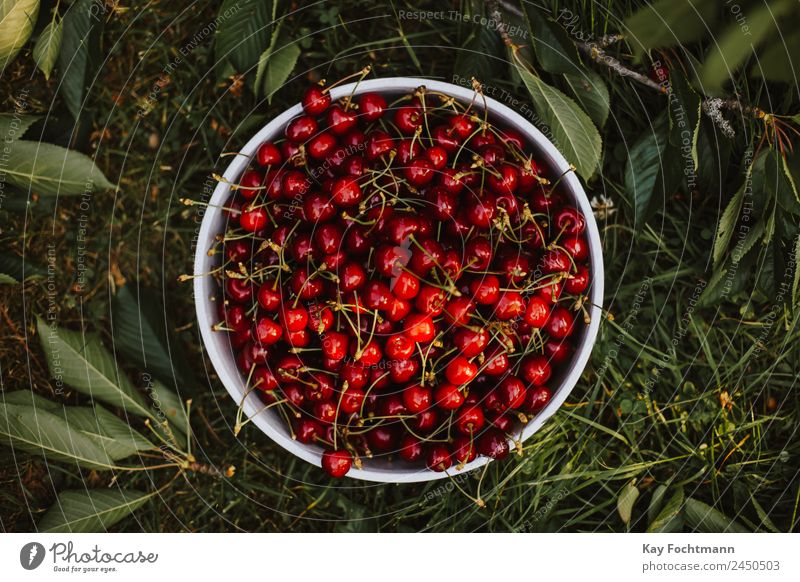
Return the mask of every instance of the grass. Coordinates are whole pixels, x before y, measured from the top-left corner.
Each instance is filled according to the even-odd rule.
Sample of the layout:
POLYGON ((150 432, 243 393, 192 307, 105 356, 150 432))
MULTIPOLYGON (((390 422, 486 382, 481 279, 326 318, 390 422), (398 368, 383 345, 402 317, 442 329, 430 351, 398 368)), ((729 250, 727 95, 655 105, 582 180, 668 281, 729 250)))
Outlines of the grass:
MULTIPOLYGON (((181 46, 216 15, 210 8, 175 10, 169 2, 156 2, 109 17, 103 39, 106 59, 90 92, 86 112, 72 144, 96 155, 97 163, 121 191, 94 195, 87 214, 77 199, 37 200, 25 212, 2 212, 2 241, 26 260, 46 266, 47 245, 55 244, 56 301, 61 326, 98 328, 109 340, 109 297, 123 284, 139 285, 161 293, 173 327, 198 377, 194 386, 175 386, 183 398, 192 398, 198 469, 177 475, 168 470, 116 475, 126 486, 147 491, 175 479, 159 496, 113 529, 128 531, 644 531, 652 520, 647 511, 662 484, 712 506, 752 531, 797 529, 800 407, 795 392, 800 365, 798 318, 783 313, 769 326, 770 303, 750 288, 715 307, 699 307, 694 300, 707 277, 713 229, 719 214, 720 194, 710 189, 688 199, 676 195, 639 235, 632 234, 621 183, 622 161, 614 147, 639 132, 666 102, 644 90, 634 99, 615 88, 612 97, 618 105, 606 131, 604 179, 589 182, 589 196, 604 193, 614 200, 619 210, 601 223, 606 265, 607 308, 614 318, 603 322, 591 362, 563 408, 525 446, 523 455, 455 479, 424 485, 383 486, 352 481, 331 482, 317 469, 286 454, 251 425, 233 438, 234 405, 202 355, 189 284, 177 283, 178 276, 191 270, 196 211, 177 203, 181 197, 198 198, 210 171, 220 171, 220 152, 236 150, 257 126, 296 100, 297 87, 316 77, 335 79, 370 63, 378 75, 419 75, 449 79, 464 32, 454 21, 401 21, 389 14, 384 3, 362 0, 337 11, 332 2, 309 5, 292 17, 296 32, 310 35, 292 81, 269 105, 230 79, 219 83, 213 74, 210 37, 177 66, 165 72, 181 46), (87 220, 88 285, 76 293, 76 224, 87 220), (631 483, 640 492, 628 524, 616 510, 620 493, 631 483), (135 113, 159 87, 150 112, 140 120, 135 113), (209 468, 236 467, 232 478, 222 478, 209 468), (485 499, 486 508, 477 507, 459 488, 485 499)), ((84 401, 76 393, 56 394, 34 334, 33 315, 46 312, 50 298, 46 280, 30 280, 23 288, 0 286, 0 376, 3 391, 30 387, 47 397, 73 403, 84 401)), ((71 469, 2 448, 0 452, 0 529, 28 532, 64 487, 107 485, 113 475, 71 469)), ((56 80, 44 81, 28 55, 18 58, 0 82, 7 111, 18 88, 28 87, 33 108, 46 113, 56 91, 56 80)), ((45 131, 48 138, 68 142, 72 122, 61 107, 45 131)), ((682 529, 716 530, 719 525, 687 518, 682 529)), ((591 22, 603 32, 602 15, 592 7, 591 22)), ((120 360, 122 368, 138 381, 137 370, 120 360)), ((501 67, 497 78, 509 78, 501 67)))

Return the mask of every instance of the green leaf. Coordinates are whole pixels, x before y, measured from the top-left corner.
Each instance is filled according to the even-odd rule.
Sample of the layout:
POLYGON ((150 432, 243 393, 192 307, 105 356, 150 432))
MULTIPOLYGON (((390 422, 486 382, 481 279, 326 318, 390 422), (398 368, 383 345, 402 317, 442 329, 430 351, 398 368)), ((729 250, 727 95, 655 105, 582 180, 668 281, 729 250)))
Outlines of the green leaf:
POLYGON ((37 18, 40 4, 39 0, 0 0, 0 71, 4 71, 30 37, 37 18))
POLYGON ((114 348, 139 367, 141 371, 149 373, 167 383, 176 383, 187 390, 191 385, 193 375, 180 345, 169 333, 166 320, 167 314, 159 298, 149 290, 137 289, 129 284, 119 289, 111 301, 112 331, 114 342, 114 348))
POLYGON ((650 524, 656 518, 662 507, 668 489, 667 485, 659 484, 653 492, 647 513, 648 521, 650 524))
POLYGON ((485 83, 494 79, 500 66, 505 60, 503 53, 503 43, 496 31, 489 27, 466 23, 470 32, 460 49, 458 49, 454 65, 454 74, 460 78, 459 85, 471 87, 470 80, 473 76, 480 82, 485 83))
POLYGON ((13 277, 4 273, 0 273, 0 284, 19 284, 19 281, 17 280, 13 277))
POLYGON ((684 499, 684 489, 679 487, 664 505, 660 509, 655 517, 651 517, 647 531, 651 533, 666 533, 678 531, 682 528, 683 523, 682 510, 684 499))
POLYGON ((148 389, 156 411, 155 415, 160 423, 168 421, 165 429, 161 423, 157 425, 161 432, 168 442, 175 444, 181 447, 187 445, 187 436, 191 431, 188 417, 186 413, 186 407, 177 394, 159 381, 154 380, 148 389))
POLYGON ((579 74, 571 75, 565 75, 564 77, 570 89, 584 110, 598 127, 603 128, 610 112, 610 98, 608 88, 600 75, 591 69, 586 69, 579 74))
POLYGON ((553 20, 548 13, 529 2, 523 2, 523 12, 530 32, 533 38, 535 55, 542 68, 549 73, 580 74, 580 58, 576 47, 562 26, 553 20))
POLYGON ((89 157, 81 153, 51 144, 22 140, 14 142, 10 149, 8 165, 6 169, 9 182, 25 190, 30 189, 42 195, 60 195, 64 196, 79 195, 104 189, 110 189, 114 187, 89 157))
POLYGON ((62 490, 56 502, 45 514, 36 526, 39 533, 70 533, 103 532, 138 509, 157 492, 145 493, 129 489, 89 490, 62 490))
POLYGON ((143 397, 138 393, 125 375, 119 371, 113 357, 105 348, 96 334, 85 334, 61 328, 51 328, 45 320, 37 317, 37 329, 41 345, 45 353, 51 375, 56 379, 97 400, 122 408, 128 413, 153 418, 143 397))
POLYGON ((658 0, 641 8, 625 21, 625 34, 639 57, 643 52, 658 48, 665 48, 686 44, 706 38, 716 19, 717 7, 715 2, 700 0, 658 0))
POLYGON ((599 132, 590 119, 575 102, 560 91, 546 84, 521 65, 518 70, 532 98, 536 110, 550 130, 548 137, 552 136, 555 145, 569 162, 577 167, 577 172, 586 179, 592 176, 599 166, 602 152, 602 142, 599 132))
POLYGON ((776 35, 771 40, 767 39, 765 48, 759 51, 759 56, 757 65, 753 67, 752 72, 755 76, 762 77, 767 80, 794 83, 796 79, 795 67, 800 60, 800 31, 796 31, 788 35, 776 35))
POLYGON ((3 249, 0 253, 0 271, 16 281, 24 281, 31 278, 40 278, 45 276, 47 272, 46 269, 22 257, 7 249, 3 249))
POLYGON ((99 38, 105 19, 93 17, 95 0, 76 0, 65 13, 62 22, 62 40, 58 57, 59 91, 71 115, 77 120, 82 109, 87 86, 94 69, 94 55, 100 55, 99 38))
POLYGON ((106 450, 91 437, 70 426, 64 418, 43 408, 4 403, 0 401, 0 434, 3 443, 16 449, 43 456, 49 461, 61 461, 72 462, 86 468, 102 470, 113 468, 115 463, 106 450))
POLYGON ((22 138, 29 127, 38 120, 41 116, 10 113, 0 113, 0 142, 7 143, 22 138))
POLYGON ((109 458, 116 461, 130 456, 138 452, 155 449, 155 445, 120 419, 101 407, 87 407, 65 406, 48 400, 28 390, 19 390, 4 394, 4 403, 32 407, 36 410, 42 410, 60 416, 72 430, 87 436, 107 454, 109 458))
POLYGON ((272 26, 272 3, 264 0, 225 0, 220 8, 218 13, 219 25, 216 31, 214 41, 214 52, 218 77, 224 69, 224 62, 230 62, 238 73, 247 72, 258 63, 260 57, 269 45, 272 26))
POLYGON ((628 525, 630 522, 634 505, 640 494, 638 489, 635 484, 635 479, 624 486, 617 499, 617 510, 623 522, 628 525))
POLYGON ((257 97, 262 87, 270 104, 274 94, 284 85, 291 74, 301 53, 300 45, 291 39, 290 35, 284 31, 282 20, 273 34, 270 45, 259 59, 255 84, 255 92, 257 97))
POLYGON ((747 183, 747 178, 728 204, 720 219, 717 229, 712 253, 715 266, 719 263, 724 256, 728 248, 740 215, 747 183))
POLYGON ((671 196, 677 188, 683 174, 678 165, 681 159, 678 153, 668 150, 668 134, 666 118, 662 115, 634 144, 630 151, 625 170, 625 187, 634 211, 634 225, 637 230, 642 228, 647 219, 652 215, 657 207, 656 202, 660 199, 665 205, 667 196, 671 196))
POLYGON ((61 45, 63 30, 62 25, 63 21, 59 20, 54 20, 47 25, 42 32, 34 47, 33 56, 37 66, 44 74, 45 78, 49 80, 51 73, 57 59, 61 45))
POLYGON ((749 34, 745 34, 737 23, 730 24, 723 34, 711 45, 710 50, 699 73, 699 80, 704 93, 711 94, 718 92, 726 81, 732 78, 733 74, 749 56, 755 54, 756 48, 766 37, 777 34, 776 19, 780 19, 791 10, 798 6, 793 0, 776 0, 753 8, 748 14, 747 23, 749 34))
POLYGON ((689 497, 685 502, 685 514, 686 524, 695 531, 711 533, 723 533, 727 532, 736 533, 747 533, 748 530, 718 510, 705 503, 689 497))

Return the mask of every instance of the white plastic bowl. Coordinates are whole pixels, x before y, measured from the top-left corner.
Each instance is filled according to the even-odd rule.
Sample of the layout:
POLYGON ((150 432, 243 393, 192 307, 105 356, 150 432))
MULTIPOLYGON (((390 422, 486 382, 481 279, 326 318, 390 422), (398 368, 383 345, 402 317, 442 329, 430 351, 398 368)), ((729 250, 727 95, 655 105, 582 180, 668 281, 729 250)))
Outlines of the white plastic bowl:
MULTIPOLYGON (((203 218, 197 242, 194 270, 194 293, 199 326, 210 359, 223 384, 232 397, 231 416, 245 393, 245 382, 237 367, 227 334, 213 331, 211 326, 218 320, 217 305, 212 298, 220 292, 209 273, 214 268, 216 259, 208 256, 207 251, 214 246, 214 237, 225 229, 226 218, 220 208, 230 196, 230 190, 225 182, 236 183, 251 161, 261 143, 282 137, 284 129, 289 121, 302 113, 302 105, 296 104, 268 123, 233 157, 224 174, 225 181, 218 183, 203 218)), ((601 314, 604 274, 601 241, 590 205, 578 178, 570 171, 562 181, 563 190, 586 218, 586 237, 589 243, 592 284, 590 291, 591 324, 580 328, 570 368, 550 385, 553 395, 547 406, 523 427, 521 438, 525 440, 535 433, 549 417, 555 413, 575 386, 588 360, 598 332, 601 314)), ((333 101, 346 95, 375 91, 385 95, 410 93, 420 86, 450 95, 463 102, 472 102, 475 95, 472 90, 448 83, 417 78, 393 77, 340 86, 330 90, 333 101)), ((505 105, 487 97, 485 101, 494 124, 515 129, 525 136, 551 173, 558 175, 568 170, 568 163, 552 143, 526 119, 505 105)), ((256 414, 264 405, 256 394, 250 394, 244 402, 244 412, 260 430, 289 452, 317 466, 321 466, 322 448, 293 440, 286 428, 283 419, 269 411, 256 414)), ((415 467, 401 461, 393 462, 383 459, 363 459, 363 469, 352 468, 347 476, 370 481, 395 483, 429 481, 446 477, 446 473, 432 471, 423 466, 415 467)), ((491 459, 479 456, 459 472, 466 472, 485 465, 491 459)), ((483 111, 484 99, 478 96, 473 105, 483 111)))

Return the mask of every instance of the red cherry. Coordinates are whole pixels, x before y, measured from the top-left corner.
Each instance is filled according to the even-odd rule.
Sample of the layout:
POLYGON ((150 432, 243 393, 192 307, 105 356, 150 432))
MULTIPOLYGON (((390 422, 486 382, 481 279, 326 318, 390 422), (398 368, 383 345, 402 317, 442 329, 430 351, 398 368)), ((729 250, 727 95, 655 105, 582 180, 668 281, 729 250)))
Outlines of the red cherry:
POLYGON ((453 457, 459 464, 465 464, 474 460, 477 455, 477 449, 475 441, 470 436, 457 435, 453 440, 451 447, 453 457))
POLYGON ((325 357, 335 360, 341 360, 346 356, 349 339, 344 333, 332 331, 326 334, 322 341, 322 351, 325 357))
POLYGON ((568 234, 575 235, 581 234, 585 229, 586 224, 584 216, 574 207, 566 206, 556 213, 555 222, 558 229, 568 234))
POLYGON ((549 389, 543 386, 539 386, 528 391, 525 404, 525 410, 531 414, 535 414, 541 411, 547 404, 550 400, 552 395, 549 389))
POLYGON ((509 164, 503 164, 499 169, 501 176, 498 177, 493 174, 487 174, 486 179, 488 186, 495 192, 499 194, 512 194, 517 190, 519 178, 519 173, 516 167, 509 164))
POLYGON ((346 475, 352 466, 353 458, 349 451, 342 449, 334 451, 327 451, 323 452, 321 462, 323 470, 329 475, 336 478, 340 478, 346 475))
POLYGON ((493 257, 493 251, 491 243, 484 238, 471 239, 465 246, 464 255, 469 258, 469 269, 479 271, 485 271, 489 266, 493 257))
POLYGON ((498 395, 505 408, 515 409, 520 407, 524 404, 526 396, 526 389, 524 383, 515 376, 509 376, 502 382, 498 388, 498 395))
POLYGON ((492 305, 496 303, 500 296, 500 280, 494 275, 485 275, 475 279, 470 284, 469 289, 476 303, 483 305, 492 305))
POLYGON ((299 420, 296 430, 297 439, 302 443, 307 444, 312 444, 316 442, 316 440, 322 436, 324 432, 322 426, 316 421, 312 419, 304 417, 299 420))
POLYGON ((306 113, 311 116, 317 116, 321 114, 327 109, 331 102, 331 97, 329 92, 325 91, 320 86, 310 86, 305 92, 302 99, 302 105, 305 112, 306 113))
POLYGON ((270 369, 264 366, 258 366, 253 371, 251 379, 252 385, 256 387, 261 391, 271 391, 276 389, 279 385, 278 381, 270 369))
POLYGON ((330 133, 325 132, 321 132, 311 139, 306 149, 307 153, 314 159, 324 159, 335 149, 337 144, 335 136, 330 133))
POLYGON ((283 162, 283 158, 279 148, 273 142, 265 142, 258 148, 256 157, 258 164, 262 166, 269 166, 278 165, 283 162))
POLYGON ((416 297, 420 289, 420 284, 419 280, 414 274, 404 271, 397 276, 392 278, 390 285, 390 290, 396 297, 407 300, 416 297))
POLYGON ((492 428, 484 432, 478 440, 477 446, 478 450, 481 454, 497 460, 502 459, 508 456, 510 449, 507 438, 502 432, 497 429, 492 428))
POLYGON ((449 324, 457 326, 462 326, 468 324, 472 315, 475 310, 475 305, 468 297, 456 297, 448 302, 444 308, 444 318, 449 324))
POLYGON ((505 350, 498 346, 496 346, 487 354, 482 371, 489 376, 502 376, 508 369, 510 365, 508 355, 505 350))
POLYGON ((330 198, 318 193, 313 193, 304 199, 303 207, 305 216, 308 221, 314 223, 327 221, 333 218, 336 214, 336 208, 331 202, 330 198))
POLYGON ((317 133, 318 127, 316 120, 312 117, 308 116, 301 116, 290 121, 286 128, 286 137, 290 140, 296 143, 301 143, 306 141, 317 133))
POLYGON ((453 336, 453 343, 458 349, 462 355, 469 358, 477 356, 482 353, 488 344, 489 340, 489 333, 483 328, 472 329, 466 328, 457 329, 453 336))
POLYGON ((368 160, 375 160, 381 157, 391 151, 395 148, 394 140, 385 132, 381 130, 373 130, 367 137, 367 144, 365 154, 368 160))
POLYGON ((587 259, 589 252, 588 245, 582 237, 578 236, 567 236, 562 240, 561 245, 568 254, 577 262, 581 262, 587 259))
POLYGON ((432 164, 434 169, 438 171, 443 169, 446 165, 448 161, 448 154, 446 150, 439 146, 432 146, 425 151, 425 156, 432 164))
POLYGON ((492 224, 492 220, 495 214, 496 204, 494 197, 489 192, 484 192, 481 198, 472 199, 466 207, 466 216, 471 224, 480 229, 488 229, 492 224))
POLYGON ((356 178, 352 177, 339 178, 333 183, 332 190, 332 196, 335 203, 341 207, 350 207, 355 205, 362 200, 362 191, 356 178))
POLYGON ((446 383, 442 383, 437 388, 434 394, 434 403, 441 408, 445 410, 457 410, 464 402, 465 398, 458 388, 452 384, 446 383))
POLYGON ((539 329, 543 327, 547 321, 550 313, 549 303, 537 296, 532 296, 529 300, 524 314, 523 319, 530 327, 539 329))
POLYGON ((563 307, 558 306, 553 309, 545 327, 545 331, 553 338, 560 339, 567 337, 572 333, 574 326, 574 318, 571 312, 567 309, 563 307))
POLYGON ((326 120, 329 128, 335 135, 343 135, 349 132, 357 123, 357 117, 353 111, 345 111, 340 105, 335 105, 328 110, 326 120))
POLYGON ((402 320, 411 312, 412 306, 411 302, 397 297, 392 297, 389 302, 389 304, 384 310, 384 314, 389 322, 397 322, 402 320))
POLYGON ((570 344, 565 341, 556 342, 554 341, 548 341, 544 347, 545 355, 552 364, 557 365, 566 362, 572 353, 572 348, 570 344))
POLYGON ((394 360, 402 360, 410 358, 415 350, 414 344, 415 343, 402 334, 395 334, 386 341, 385 350, 387 357, 388 357, 394 360))
POLYGON ((462 408, 457 415, 455 420, 455 424, 458 431, 465 435, 477 434, 483 427, 485 423, 485 417, 480 407, 472 406, 473 407, 462 408))
POLYGON ((422 443, 419 439, 409 434, 407 434, 402 437, 398 454, 404 461, 413 462, 420 460, 423 455, 423 448, 422 443))
POLYGON ((283 333, 283 329, 278 323, 267 317, 264 317, 259 319, 256 325, 256 337, 259 342, 266 345, 272 345, 281 339, 283 333))
POLYGON ((267 224, 268 220, 267 211, 262 207, 252 209, 243 211, 240 218, 240 225, 245 231, 252 232, 256 232, 262 230, 267 224))
POLYGON ((449 152, 454 152, 460 147, 461 143, 457 137, 449 133, 447 127, 442 125, 432 128, 431 136, 435 144, 449 152))
POLYGON ((525 302, 520 293, 513 291, 503 291, 500 296, 495 307, 494 314, 499 320, 509 320, 518 317, 524 313, 525 307, 525 302))
POLYGON ((382 360, 382 352, 378 342, 374 340, 369 340, 361 349, 360 354, 354 350, 354 358, 364 366, 375 366, 382 360))
POLYGON ((446 446, 439 444, 433 444, 428 450, 426 457, 426 464, 429 469, 439 472, 445 471, 451 467, 452 463, 450 452, 446 446))
POLYGON ((419 107, 407 105, 397 108, 394 117, 395 124, 401 132, 409 135, 414 133, 416 129, 422 125, 422 113, 419 107))
POLYGON ((405 170, 404 174, 407 180, 414 186, 421 187, 429 183, 434 178, 435 174, 434 167, 430 160, 426 158, 416 158, 409 163, 405 170))
POLYGON ((463 356, 457 356, 448 364, 445 370, 445 374, 448 381, 453 384, 459 386, 465 384, 474 379, 477 374, 478 369, 476 365, 463 356))
POLYGON ((431 407, 432 397, 431 389, 417 384, 406 387, 403 391, 402 396, 404 405, 408 411, 414 414, 421 412, 431 407))
POLYGON ((520 370, 523 376, 527 381, 535 386, 540 386, 547 382, 551 375, 552 371, 551 367, 546 357, 538 354, 526 357, 521 363, 520 370))
POLYGON ((247 280, 230 278, 225 281, 225 298, 236 303, 243 303, 241 304, 251 303, 253 295, 253 285, 247 280))
POLYGON ((475 122, 473 122, 467 114, 462 113, 452 116, 449 121, 450 128, 457 137, 461 139, 466 139, 472 134, 475 128, 475 122))
POLYGON ((405 318, 404 333, 411 340, 418 343, 426 343, 432 341, 435 336, 435 327, 431 316, 423 313, 414 313, 405 318))
POLYGON ((394 449, 397 437, 395 431, 391 428, 382 426, 378 426, 367 433, 367 438, 372 449, 379 452, 387 452, 394 449))
POLYGON ((392 298, 388 285, 382 281, 378 280, 371 280, 366 284, 363 296, 365 306, 370 309, 384 310, 388 306, 392 298))
POLYGON ((407 165, 413 159, 420 155, 422 147, 418 140, 408 139, 400 141, 397 147, 397 153, 396 157, 400 165, 407 165))
POLYGON ((380 94, 372 92, 361 94, 357 101, 359 118, 371 123, 378 120, 384 113, 387 107, 386 100, 380 94))
POLYGON ((240 186, 239 191, 242 197, 249 200, 255 198, 263 187, 264 177, 260 172, 251 170, 244 172, 239 183, 240 186))
POLYGON ((240 305, 232 305, 230 306, 226 306, 224 312, 225 326, 235 331, 241 331, 249 326, 250 322, 247 317, 245 308, 240 305))
POLYGON ((576 295, 584 292, 588 288, 590 280, 588 269, 583 265, 579 265, 575 274, 571 275, 565 282, 564 288, 568 293, 576 295))
POLYGON ((412 358, 401 360, 396 360, 389 363, 389 371, 391 380, 397 384, 408 382, 419 371, 419 364, 416 359, 412 358))
POLYGON ((572 268, 572 263, 568 254, 564 251, 560 249, 552 249, 545 252, 542 256, 540 263, 542 270, 545 274, 550 274, 560 272, 569 272, 572 268))

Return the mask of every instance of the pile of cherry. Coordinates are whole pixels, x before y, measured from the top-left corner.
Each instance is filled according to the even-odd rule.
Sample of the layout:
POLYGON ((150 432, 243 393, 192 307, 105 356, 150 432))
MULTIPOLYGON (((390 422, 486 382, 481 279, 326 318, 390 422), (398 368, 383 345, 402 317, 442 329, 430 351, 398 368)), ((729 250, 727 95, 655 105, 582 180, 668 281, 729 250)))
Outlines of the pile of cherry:
POLYGON ((367 458, 381 457, 422 464, 435 471, 461 467, 480 454, 499 460, 515 449, 521 454, 520 429, 550 401, 549 379, 571 363, 573 332, 588 319, 585 303, 590 280, 584 218, 559 191, 559 176, 546 176, 518 131, 493 126, 484 110, 421 87, 412 94, 389 97, 369 92, 332 102, 328 88, 312 85, 301 99, 304 113, 287 124, 284 137, 261 145, 226 205, 228 229, 218 237, 224 262, 216 273, 222 287, 218 330, 226 330, 249 389, 257 391, 268 410, 284 419, 293 439, 323 447, 322 466, 329 475, 340 477, 367 458))

